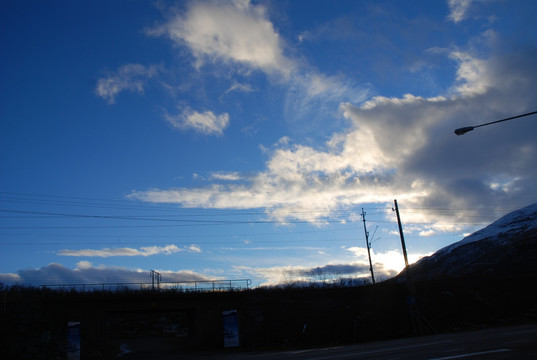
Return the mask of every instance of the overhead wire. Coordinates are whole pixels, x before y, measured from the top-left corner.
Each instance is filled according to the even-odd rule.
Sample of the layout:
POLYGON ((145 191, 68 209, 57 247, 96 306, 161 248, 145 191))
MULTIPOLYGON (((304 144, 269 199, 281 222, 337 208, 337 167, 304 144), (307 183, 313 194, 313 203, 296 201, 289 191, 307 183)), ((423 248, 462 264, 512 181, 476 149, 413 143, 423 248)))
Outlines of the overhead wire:
MULTIPOLYGON (((184 208, 169 204, 137 204, 129 200, 76 197, 23 193, 0 192, 0 201, 25 205, 29 204, 50 207, 66 207, 79 208, 136 211, 137 215, 119 215, 83 214, 72 211, 57 212, 53 211, 42 211, 19 209, 0 209, 0 212, 11 214, 6 216, 0 216, 0 219, 10 220, 9 224, 4 225, 0 223, 0 230, 61 230, 70 229, 77 230, 100 229, 125 229, 195 227, 200 227, 226 225, 248 225, 279 224, 283 222, 276 219, 244 219, 244 216, 268 216, 265 211, 256 211, 240 209, 196 209, 184 208), (86 224, 66 225, 49 224, 45 225, 25 224, 20 225, 11 221, 24 220, 44 220, 48 219, 82 219, 136 221, 136 224, 102 224, 90 225, 86 224), (148 212, 158 211, 160 215, 148 214, 148 212), (145 221, 154 222, 154 224, 138 224, 145 221), (225 219, 232 216, 238 219, 225 219)), ((306 224, 321 225, 341 223, 343 219, 346 223, 359 223, 358 217, 353 219, 349 214, 353 208, 330 210, 330 216, 322 217, 317 215, 326 213, 326 209, 313 209, 309 211, 300 211, 288 213, 296 219, 284 221, 287 225, 306 224), (305 217, 310 214, 311 219, 298 220, 305 217)), ((386 219, 386 215, 392 207, 383 206, 367 207, 370 215, 368 222, 375 224, 385 224, 396 225, 395 219, 391 220, 386 219)), ((454 212, 460 212, 461 209, 449 208, 406 208, 402 207, 401 211, 407 213, 416 213, 426 210, 430 215, 447 216, 454 212)), ((445 222, 433 224, 450 226, 455 225, 474 226, 478 223, 487 224, 485 222, 496 219, 488 214, 486 215, 471 215, 466 218, 482 220, 482 222, 475 221, 450 223, 445 222)), ((135 237, 129 235, 101 235, 92 235, 97 238, 135 237)), ((204 235, 189 234, 191 235, 168 235, 177 238, 198 238, 204 235)), ((430 225, 434 222, 412 222, 405 225, 412 226, 430 225)), ((43 233, 40 237, 51 236, 64 236, 59 234, 53 235, 43 233)), ((145 235, 146 238, 158 238, 160 235, 145 235)), ((8 236, 26 236, 23 234, 4 234, 8 236)), ((72 236, 79 238, 90 236, 85 234, 72 236)), ((479 209, 462 209, 467 211, 475 211, 479 209)), ((244 236, 236 233, 228 236, 244 236)), ((223 237, 221 233, 215 236, 223 237)), ((322 231, 317 228, 314 232, 322 231)), ((289 234, 298 234, 296 231, 289 234)), ((0 242, 0 245, 9 244, 0 242)))
MULTIPOLYGON (((52 203, 45 203, 40 205, 53 205, 92 208, 96 207, 116 210, 121 209, 133 211, 137 210, 152 211, 171 211, 167 216, 182 217, 189 217, 230 216, 267 215, 266 211, 256 211, 241 209, 229 209, 187 208, 169 204, 135 204, 130 200, 125 200, 63 196, 23 193, 0 192, 0 199, 24 203, 25 201, 34 200, 52 199, 52 203), (110 204, 123 204, 120 207, 110 204)), ((145 214, 141 216, 95 215, 28 211, 18 211, 27 215, 52 216, 122 219, 127 220, 151 220, 152 215, 145 214)), ((483 209, 470 209, 435 207, 400 207, 402 213, 418 213, 426 210, 431 215, 449 215, 453 212, 470 211, 477 211, 483 209)), ((296 218, 311 215, 314 219, 323 218, 322 222, 331 221, 318 214, 325 214, 328 210, 319 208, 306 211, 293 211, 288 213, 296 218)), ((386 207, 368 207, 371 215, 380 214, 384 216, 392 208, 386 207)), ((349 214, 349 208, 328 211, 332 218, 349 214)), ((494 219, 491 215, 469 215, 465 218, 475 218, 494 219)), ((157 220, 166 221, 174 221, 185 222, 185 219, 163 219, 161 215, 157 220)), ((269 223, 282 222, 277 220, 262 221, 262 223, 269 223)), ((296 220, 288 220, 287 223, 297 223, 296 220)), ((211 220, 212 223, 226 221, 218 220, 211 220)), ((298 222, 316 222, 306 220, 298 222)), ((250 223, 259 223, 259 221, 250 221, 250 223)), ((4 216, 0 218, 13 218, 4 216)), ((11 210, 13 214, 17 210, 11 210)), ((350 221, 347 217, 345 220, 350 221)))
MULTIPOLYGON (((162 203, 135 203, 131 200, 114 200, 94 198, 71 197, 20 193, 12 193, 0 192, 0 200, 2 199, 14 202, 19 202, 24 203, 29 201, 33 201, 41 204, 50 205, 70 206, 97 207, 119 209, 119 208, 133 210, 141 209, 148 210, 159 210, 173 211, 174 213, 181 212, 190 211, 198 215, 205 212, 211 215, 217 213, 227 214, 235 212, 250 215, 262 215, 267 213, 261 210, 257 211, 235 208, 228 208, 224 209, 216 208, 202 208, 182 207, 178 204, 162 203), (58 201, 54 200, 32 199, 2 196, 1 194, 5 194, 53 198, 81 200, 86 202, 73 202, 65 200, 58 201), (121 207, 109 204, 107 202, 123 204, 121 207), (94 201, 104 201, 104 203, 94 203, 94 201)), ((320 208, 307 211, 294 211, 293 214, 311 214, 327 212, 325 208, 320 208)), ((336 210, 336 212, 346 210, 336 210)))

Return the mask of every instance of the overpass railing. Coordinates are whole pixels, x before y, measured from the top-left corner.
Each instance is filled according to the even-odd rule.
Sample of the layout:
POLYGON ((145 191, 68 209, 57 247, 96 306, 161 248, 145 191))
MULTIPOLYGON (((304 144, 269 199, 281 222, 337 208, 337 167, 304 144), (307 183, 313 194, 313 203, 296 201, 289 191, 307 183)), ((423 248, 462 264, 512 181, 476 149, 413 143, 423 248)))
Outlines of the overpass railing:
POLYGON ((204 280, 182 281, 150 283, 144 282, 124 282, 102 283, 81 283, 59 284, 44 284, 38 287, 45 288, 65 290, 86 291, 111 291, 134 290, 161 290, 192 291, 221 291, 244 290, 249 289, 252 284, 251 279, 234 279, 230 280, 204 280))

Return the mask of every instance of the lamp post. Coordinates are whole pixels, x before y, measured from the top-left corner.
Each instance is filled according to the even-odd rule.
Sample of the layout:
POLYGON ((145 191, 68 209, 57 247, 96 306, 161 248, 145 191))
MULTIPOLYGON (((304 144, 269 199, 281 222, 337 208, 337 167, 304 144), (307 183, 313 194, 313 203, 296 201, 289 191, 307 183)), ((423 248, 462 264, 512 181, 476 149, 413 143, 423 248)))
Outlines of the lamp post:
POLYGON ((453 132, 458 136, 462 135, 464 134, 475 129, 475 128, 493 124, 518 118, 527 116, 535 114, 537 114, 537 110, 532 112, 515 116, 495 121, 482 124, 473 126, 469 126, 460 128, 458 128, 453 132))

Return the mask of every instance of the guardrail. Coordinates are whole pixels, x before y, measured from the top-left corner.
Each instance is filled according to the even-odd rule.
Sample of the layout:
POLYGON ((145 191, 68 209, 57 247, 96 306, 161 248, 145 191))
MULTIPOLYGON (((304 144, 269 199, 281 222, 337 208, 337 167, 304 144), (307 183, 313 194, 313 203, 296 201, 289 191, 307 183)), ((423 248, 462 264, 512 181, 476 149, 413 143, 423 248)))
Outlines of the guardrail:
POLYGON ((225 291, 249 289, 252 284, 251 279, 233 279, 231 280, 206 280, 184 281, 171 282, 147 283, 128 282, 108 283, 82 283, 60 284, 45 284, 38 286, 41 288, 48 288, 65 290, 88 291, 107 291, 138 290, 156 290, 199 291, 225 291))
POLYGON ((233 280, 213 280, 193 281, 171 282, 160 282, 160 286, 169 289, 169 288, 181 290, 206 291, 216 291, 229 290, 248 289, 252 284, 251 279, 235 279, 233 280))

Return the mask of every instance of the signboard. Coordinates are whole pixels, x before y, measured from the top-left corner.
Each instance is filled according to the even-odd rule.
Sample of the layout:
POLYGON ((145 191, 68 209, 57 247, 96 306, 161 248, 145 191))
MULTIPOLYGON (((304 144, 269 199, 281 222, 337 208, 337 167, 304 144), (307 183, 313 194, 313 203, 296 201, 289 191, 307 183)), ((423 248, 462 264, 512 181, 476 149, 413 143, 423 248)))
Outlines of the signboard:
POLYGON ((67 343, 68 346, 67 351, 67 360, 80 360, 80 322, 68 322, 68 326, 67 343))
POLYGON ((224 345, 226 348, 231 347, 239 347, 239 336, 238 319, 238 315, 237 310, 231 310, 229 311, 223 311, 223 316, 224 338, 224 345))

